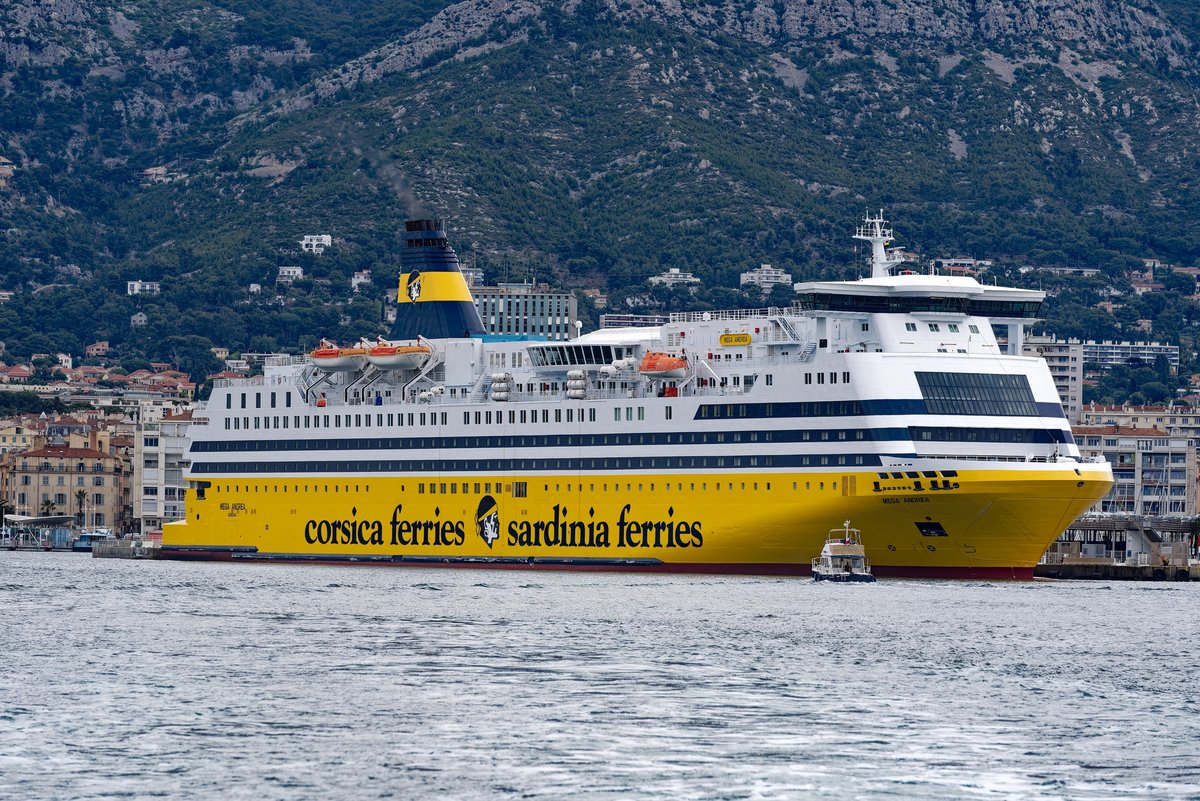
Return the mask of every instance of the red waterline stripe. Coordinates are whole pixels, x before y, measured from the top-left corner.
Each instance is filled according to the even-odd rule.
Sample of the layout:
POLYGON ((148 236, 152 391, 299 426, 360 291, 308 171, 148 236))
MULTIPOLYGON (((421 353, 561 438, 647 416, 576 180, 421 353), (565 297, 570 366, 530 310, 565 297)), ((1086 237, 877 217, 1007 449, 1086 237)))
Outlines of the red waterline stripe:
MULTIPOLYGON (((410 560, 374 559, 367 557, 324 558, 317 556, 286 554, 235 553, 224 549, 192 550, 163 547, 160 558, 171 560, 202 561, 229 561, 267 563, 288 563, 335 566, 340 565, 400 567, 423 567, 504 570, 522 570, 719 575, 810 576, 810 564, 712 563, 663 563, 647 564, 534 562, 450 559, 410 560)), ((898 578, 926 578, 956 580, 1032 580, 1034 567, 950 567, 928 566, 873 566, 872 571, 877 577, 898 578)))

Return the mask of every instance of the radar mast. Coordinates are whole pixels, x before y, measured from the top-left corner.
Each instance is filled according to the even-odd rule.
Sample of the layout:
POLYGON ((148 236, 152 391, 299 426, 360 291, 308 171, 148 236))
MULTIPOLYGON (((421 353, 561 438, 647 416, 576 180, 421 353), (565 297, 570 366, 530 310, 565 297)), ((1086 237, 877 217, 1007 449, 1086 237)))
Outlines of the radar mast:
POLYGON ((900 255, 898 248, 887 248, 893 237, 893 232, 881 209, 877 217, 872 217, 869 212, 864 219, 864 225, 858 227, 853 238, 870 242, 872 250, 870 258, 871 278, 890 277, 893 268, 904 262, 904 257, 900 255))

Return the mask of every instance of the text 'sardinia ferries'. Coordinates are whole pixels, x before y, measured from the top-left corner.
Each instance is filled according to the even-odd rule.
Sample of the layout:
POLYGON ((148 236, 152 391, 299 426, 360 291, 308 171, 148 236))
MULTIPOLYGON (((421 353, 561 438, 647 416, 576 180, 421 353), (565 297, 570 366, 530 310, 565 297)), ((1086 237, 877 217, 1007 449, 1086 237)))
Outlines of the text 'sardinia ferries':
POLYGON ((395 326, 388 340, 343 347, 326 342, 309 358, 277 358, 261 377, 218 382, 192 430, 187 517, 164 530, 164 557, 806 575, 828 529, 848 517, 872 533, 866 553, 879 575, 1028 577, 1047 545, 1113 483, 1108 464, 1082 461, 1044 361, 1021 355, 1022 328, 1037 314, 1043 293, 981 285, 971 278, 908 273, 886 246, 892 234, 881 217, 868 219, 856 236, 872 244, 873 275, 860 281, 803 283, 796 308, 674 315, 661 327, 603 329, 563 343, 487 336, 439 220, 407 222, 395 326), (1007 345, 999 345, 992 326, 1006 326, 1007 345))

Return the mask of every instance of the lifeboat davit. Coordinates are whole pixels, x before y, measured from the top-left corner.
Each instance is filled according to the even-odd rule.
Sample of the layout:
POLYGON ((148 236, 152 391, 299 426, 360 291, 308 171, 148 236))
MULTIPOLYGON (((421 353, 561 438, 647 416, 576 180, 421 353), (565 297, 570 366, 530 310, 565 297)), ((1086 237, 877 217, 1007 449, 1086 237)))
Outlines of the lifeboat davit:
POLYGON ((379 368, 391 370, 414 369, 419 367, 428 359, 432 352, 432 348, 427 345, 419 344, 396 344, 380 340, 378 344, 370 348, 367 352, 367 360, 373 365, 379 368))
POLYGON ((661 352, 647 352, 642 359, 639 368, 641 374, 649 377, 666 378, 682 378, 687 375, 689 368, 686 358, 674 356, 661 352))
POLYGON ((366 348, 359 346, 347 348, 340 348, 326 340, 322 340, 321 346, 311 352, 310 357, 316 367, 328 372, 348 372, 362 369, 368 352, 366 348))

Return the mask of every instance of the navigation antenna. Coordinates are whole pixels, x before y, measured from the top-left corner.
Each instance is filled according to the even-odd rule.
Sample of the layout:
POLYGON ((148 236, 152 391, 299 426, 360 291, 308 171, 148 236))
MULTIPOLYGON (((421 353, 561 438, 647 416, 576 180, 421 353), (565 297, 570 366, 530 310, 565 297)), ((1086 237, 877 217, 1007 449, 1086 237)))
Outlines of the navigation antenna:
POLYGON ((880 209, 878 217, 873 217, 868 213, 864 219, 864 225, 857 228, 853 238, 870 242, 872 250, 870 260, 872 278, 889 277, 892 269, 903 262, 904 258, 899 255, 896 248, 890 249, 886 247, 893 239, 893 232, 880 209))

